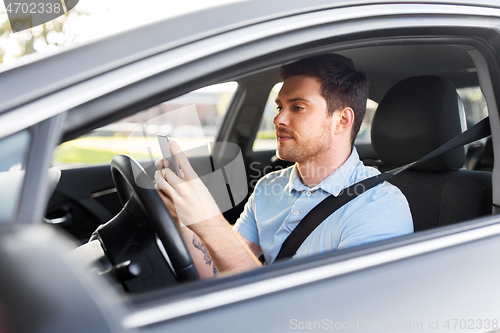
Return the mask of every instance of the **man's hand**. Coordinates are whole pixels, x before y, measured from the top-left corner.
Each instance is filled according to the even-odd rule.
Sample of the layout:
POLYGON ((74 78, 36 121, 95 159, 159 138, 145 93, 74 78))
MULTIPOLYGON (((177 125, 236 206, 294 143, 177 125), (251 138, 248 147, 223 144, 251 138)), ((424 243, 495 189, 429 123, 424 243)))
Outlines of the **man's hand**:
POLYGON ((162 198, 174 219, 178 219, 180 223, 193 229, 192 225, 222 215, 214 199, 206 187, 193 169, 188 160, 179 147, 174 141, 169 141, 170 148, 178 163, 181 169, 181 177, 179 177, 168 168, 168 161, 164 159, 156 161, 155 165, 159 169, 155 174, 156 183, 155 188, 159 190, 162 198))
MULTIPOLYGON (((219 272, 224 272, 259 267, 260 263, 253 253, 239 235, 232 228, 222 215, 215 201, 208 190, 192 168, 187 158, 182 152, 180 148, 174 141, 169 141, 170 148, 181 169, 180 178, 168 168, 168 163, 165 159, 159 160, 154 164, 159 169, 155 174, 156 188, 165 204, 176 222, 188 227, 201 239, 219 272)), ((178 225, 198 269, 210 267, 205 256, 200 257, 204 250, 200 243, 178 225), (205 266, 201 264, 203 258, 205 266)))

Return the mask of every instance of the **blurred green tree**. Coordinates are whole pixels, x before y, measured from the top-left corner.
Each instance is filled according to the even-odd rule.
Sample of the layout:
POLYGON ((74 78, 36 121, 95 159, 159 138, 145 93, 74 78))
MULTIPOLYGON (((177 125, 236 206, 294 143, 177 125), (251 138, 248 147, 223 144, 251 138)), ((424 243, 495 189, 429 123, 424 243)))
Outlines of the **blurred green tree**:
POLYGON ((13 62, 18 58, 31 53, 40 52, 46 52, 54 50, 59 46, 71 44, 78 40, 78 36, 75 31, 75 26, 78 19, 89 14, 74 8, 70 12, 51 21, 13 34, 6 11, 0 11, 0 63, 9 63, 13 62))

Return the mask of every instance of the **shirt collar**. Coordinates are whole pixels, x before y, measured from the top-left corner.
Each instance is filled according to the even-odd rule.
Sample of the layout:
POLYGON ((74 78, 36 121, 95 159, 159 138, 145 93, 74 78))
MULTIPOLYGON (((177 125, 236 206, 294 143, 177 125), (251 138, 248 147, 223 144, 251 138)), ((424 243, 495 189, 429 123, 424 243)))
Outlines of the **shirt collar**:
POLYGON ((351 154, 347 160, 334 172, 325 179, 319 184, 313 188, 310 188, 303 184, 300 177, 297 164, 295 164, 290 174, 288 185, 289 194, 294 190, 299 192, 308 190, 313 191, 317 189, 321 189, 324 191, 336 196, 345 188, 351 185, 351 179, 354 171, 360 162, 359 156, 355 147, 353 147, 351 154))

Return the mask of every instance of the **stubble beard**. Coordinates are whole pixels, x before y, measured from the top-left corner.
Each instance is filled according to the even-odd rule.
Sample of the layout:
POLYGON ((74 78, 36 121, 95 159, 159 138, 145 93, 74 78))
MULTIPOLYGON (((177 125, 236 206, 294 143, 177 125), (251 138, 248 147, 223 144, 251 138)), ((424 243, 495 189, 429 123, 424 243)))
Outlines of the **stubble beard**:
POLYGON ((282 143, 278 142, 277 152, 276 150, 277 157, 284 161, 301 163, 312 162, 322 153, 330 150, 332 143, 331 135, 329 129, 330 127, 329 122, 325 122, 322 127, 321 131, 317 131, 318 134, 313 137, 309 137, 304 141, 300 138, 297 139, 295 135, 291 142, 282 143), (286 147, 286 145, 292 143, 291 147, 286 147))

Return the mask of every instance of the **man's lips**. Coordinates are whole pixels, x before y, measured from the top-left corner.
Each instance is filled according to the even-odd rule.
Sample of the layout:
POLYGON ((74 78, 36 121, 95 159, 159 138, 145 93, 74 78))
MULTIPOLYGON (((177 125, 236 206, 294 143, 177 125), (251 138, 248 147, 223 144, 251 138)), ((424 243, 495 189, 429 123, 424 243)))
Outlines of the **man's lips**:
POLYGON ((294 138, 292 136, 284 135, 279 135, 277 136, 279 141, 288 141, 294 138))

